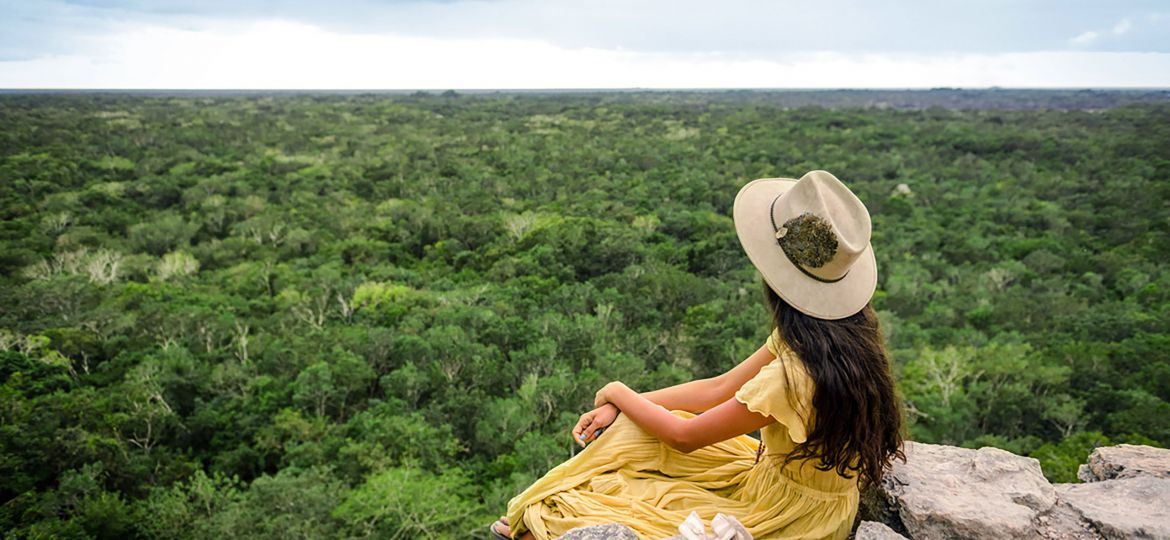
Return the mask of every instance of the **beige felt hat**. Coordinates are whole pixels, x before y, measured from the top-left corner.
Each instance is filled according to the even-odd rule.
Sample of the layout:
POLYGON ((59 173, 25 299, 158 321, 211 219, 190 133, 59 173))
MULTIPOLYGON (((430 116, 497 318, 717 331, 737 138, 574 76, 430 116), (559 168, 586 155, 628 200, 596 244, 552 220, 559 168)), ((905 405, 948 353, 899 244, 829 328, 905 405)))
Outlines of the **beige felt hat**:
POLYGON ((829 172, 816 170, 807 173, 799 180, 784 178, 769 178, 753 180, 741 188, 734 201, 733 218, 739 240, 748 257, 770 287, 783 299, 801 312, 822 319, 839 319, 855 314, 867 304, 875 291, 877 278, 876 261, 870 241, 871 221, 867 208, 842 182, 829 172))

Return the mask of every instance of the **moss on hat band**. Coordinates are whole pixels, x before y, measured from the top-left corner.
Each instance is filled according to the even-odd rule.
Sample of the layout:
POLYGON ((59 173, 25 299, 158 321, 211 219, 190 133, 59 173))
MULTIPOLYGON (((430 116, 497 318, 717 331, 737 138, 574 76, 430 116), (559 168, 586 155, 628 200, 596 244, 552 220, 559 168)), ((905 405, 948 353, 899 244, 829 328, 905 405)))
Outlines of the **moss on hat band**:
POLYGON ((776 225, 774 207, 780 195, 773 199, 769 209, 769 217, 776 236, 777 243, 787 258, 804 274, 820 282, 833 283, 844 279, 848 272, 835 279, 826 279, 813 274, 804 267, 818 268, 831 261, 838 247, 838 241, 832 228, 826 220, 810 212, 806 212, 787 220, 781 228, 776 225))

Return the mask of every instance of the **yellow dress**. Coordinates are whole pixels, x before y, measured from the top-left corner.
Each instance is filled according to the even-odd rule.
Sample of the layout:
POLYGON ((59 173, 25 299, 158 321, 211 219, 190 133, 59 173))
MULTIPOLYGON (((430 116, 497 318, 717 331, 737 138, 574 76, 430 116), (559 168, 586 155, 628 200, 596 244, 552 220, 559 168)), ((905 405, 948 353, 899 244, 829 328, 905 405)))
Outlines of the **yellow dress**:
MULTIPOLYGON (((646 432, 623 414, 587 448, 554 468, 509 502, 507 515, 516 535, 530 529, 538 540, 553 539, 575 527, 605 523, 616 523, 630 526, 642 540, 657 540, 678 534, 678 526, 694 510, 707 525, 717 512, 736 517, 756 539, 845 539, 850 532, 858 506, 857 476, 847 479, 831 471, 816 470, 816 459, 793 461, 781 469, 784 456, 805 439, 814 416, 811 405, 813 382, 801 362, 774 331, 765 344, 776 357, 738 390, 734 397, 754 411, 771 416, 778 420, 760 430, 766 453, 755 463, 758 441, 746 434, 687 453, 677 451, 646 432)), ((694 416, 686 411, 670 411, 681 418, 694 416)))

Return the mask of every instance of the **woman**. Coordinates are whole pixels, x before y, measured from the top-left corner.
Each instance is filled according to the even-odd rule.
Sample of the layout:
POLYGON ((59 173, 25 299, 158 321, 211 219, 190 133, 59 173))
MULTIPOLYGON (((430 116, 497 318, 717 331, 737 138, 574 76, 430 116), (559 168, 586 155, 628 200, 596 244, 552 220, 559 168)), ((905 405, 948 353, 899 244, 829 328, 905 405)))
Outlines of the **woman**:
POLYGON ((736 517, 755 538, 847 538, 857 512, 859 485, 878 482, 894 457, 901 457, 902 418, 879 325, 870 301, 876 286, 876 263, 870 242, 871 220, 863 203, 831 173, 813 170, 800 179, 759 179, 744 185, 734 201, 733 218, 742 247, 761 275, 773 326, 766 343, 739 365, 718 376, 641 394, 616 381, 596 392, 595 409, 582 415, 572 434, 586 449, 552 470, 510 501, 507 515, 490 527, 496 537, 552 539, 574 527, 603 523, 627 524, 644 540, 676 535, 679 524, 694 510, 706 522, 719 512, 736 517), (760 429, 760 442, 746 434, 760 429))

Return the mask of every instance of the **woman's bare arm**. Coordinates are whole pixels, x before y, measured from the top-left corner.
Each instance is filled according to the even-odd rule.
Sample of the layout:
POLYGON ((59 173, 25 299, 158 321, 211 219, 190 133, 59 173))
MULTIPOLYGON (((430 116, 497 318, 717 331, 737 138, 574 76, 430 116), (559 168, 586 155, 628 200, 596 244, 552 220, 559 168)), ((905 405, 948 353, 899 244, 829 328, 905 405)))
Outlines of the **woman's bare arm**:
POLYGON ((706 410, 716 403, 723 392, 720 376, 695 380, 642 394, 646 399, 669 410, 684 410, 694 412, 698 412, 706 410))
POLYGON ((763 366, 776 357, 765 346, 761 346, 758 350, 734 368, 715 377, 697 380, 641 394, 644 398, 669 410, 684 410, 694 412, 706 411, 725 402, 748 380, 755 376, 763 366))
MULTIPOLYGON (((669 418, 662 417, 663 421, 668 423, 678 418, 666 412, 672 410, 683 410, 693 412, 701 412, 724 406, 744 383, 756 375, 762 367, 772 361, 775 357, 765 346, 761 346, 758 350, 734 368, 718 376, 689 382, 637 395, 641 400, 658 406, 669 418)), ((608 427, 618 411, 610 411, 604 408, 598 408, 583 415, 572 432, 574 441, 583 446, 591 442, 597 437, 598 429, 608 427)), ((732 423, 733 430, 739 428, 738 424, 732 423)), ((611 402, 614 407, 621 408, 616 402, 611 402)))
POLYGON ((637 425, 679 451, 688 453, 708 445, 757 430, 775 421, 772 417, 751 411, 736 399, 731 398, 699 415, 688 419, 673 415, 666 409, 618 382, 608 384, 598 393, 597 402, 612 402, 637 425))

